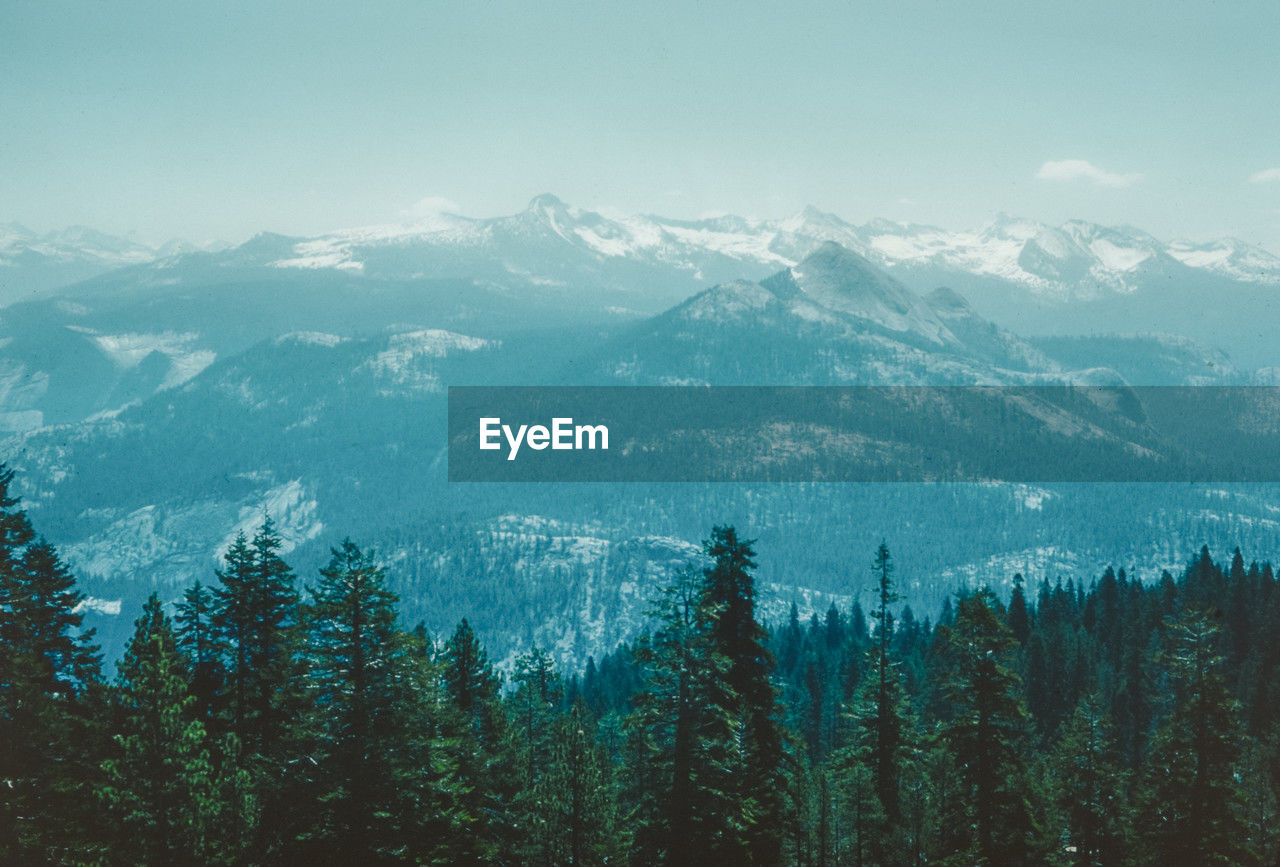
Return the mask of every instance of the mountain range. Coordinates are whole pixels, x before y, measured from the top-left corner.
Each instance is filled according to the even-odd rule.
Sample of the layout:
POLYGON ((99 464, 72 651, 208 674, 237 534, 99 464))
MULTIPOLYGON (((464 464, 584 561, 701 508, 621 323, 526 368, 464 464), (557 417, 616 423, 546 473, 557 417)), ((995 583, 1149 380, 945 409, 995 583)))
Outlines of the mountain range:
POLYGON ((834 241, 884 268, 908 270, 926 267, 972 276, 996 278, 1024 288, 1029 294, 1055 301, 1088 300, 1110 293, 1131 294, 1155 274, 1182 269, 1244 283, 1280 285, 1280 257, 1231 237, 1208 243, 1162 242, 1134 227, 1107 227, 1076 220, 1057 227, 1002 215, 977 231, 948 231, 933 226, 877 220, 857 226, 812 207, 784 220, 756 220, 729 215, 690 221, 599 212, 571 207, 548 193, 535 198, 521 215, 480 220, 442 213, 418 224, 354 230, 298 241, 287 255, 270 263, 278 267, 340 269, 383 276, 404 276, 404 268, 433 261, 426 249, 479 250, 510 249, 513 244, 554 240, 602 258, 671 266, 696 273, 713 269, 725 258, 769 268, 794 264, 822 242, 834 241), (410 265, 415 250, 424 258, 410 265))
POLYGON ((1214 348, 1179 335, 1028 337, 993 321, 952 288, 918 292, 903 274, 837 242, 792 234, 747 254, 720 236, 764 238, 759 225, 727 218, 675 228, 701 240, 680 250, 658 242, 639 252, 602 253, 622 222, 574 210, 541 196, 523 214, 490 222, 447 217, 407 235, 369 231, 309 240, 262 236, 237 248, 145 261, 0 310, 0 415, 11 433, 0 452, 15 468, 32 520, 62 548, 93 598, 88 606, 109 647, 119 647, 131 611, 153 587, 172 597, 190 580, 208 580, 230 538, 271 516, 281 529, 291 560, 305 577, 344 534, 375 546, 387 562, 407 614, 440 631, 467 615, 501 658, 541 644, 571 665, 610 648, 640 629, 656 580, 690 558, 713 523, 733 522, 760 539, 765 611, 779 617, 792 601, 808 612, 859 593, 862 561, 882 537, 898 549, 909 599, 930 610, 960 582, 1008 582, 1014 570, 1049 580, 1109 561, 1147 572, 1177 566, 1203 543, 1270 549, 1280 542, 1280 492, 1264 487, 958 485, 936 488, 909 485, 452 485, 445 483, 445 386, 459 384, 1198 384, 1248 382, 1252 376, 1214 348))
POLYGON ((122 267, 204 250, 219 250, 230 246, 222 242, 195 243, 176 238, 156 248, 128 238, 111 235, 83 226, 73 226, 40 234, 18 223, 0 224, 0 305, 27 299, 44 291, 60 288, 122 267))
POLYGON ((0 302, 47 300, 53 287, 73 296, 147 295, 165 287, 200 293, 253 283, 288 296, 299 275, 309 282, 380 294, 400 288, 435 295, 436 313, 494 329, 538 319, 559 326, 567 314, 604 320, 657 313, 712 285, 738 279, 757 280, 801 260, 824 242, 835 241, 921 294, 946 285, 964 296, 982 316, 1024 335, 1096 335, 1122 331, 1169 332, 1209 343, 1247 369, 1274 365, 1271 336, 1280 324, 1280 257, 1237 239, 1161 241, 1138 229, 1073 220, 1058 226, 1000 215, 978 230, 958 231, 878 219, 857 225, 811 207, 783 220, 762 220, 729 215, 687 220, 576 208, 544 193, 515 215, 479 219, 440 213, 406 223, 337 231, 310 238, 263 233, 236 247, 172 242, 159 250, 80 228, 40 236, 14 225, 0 229, 0 302))

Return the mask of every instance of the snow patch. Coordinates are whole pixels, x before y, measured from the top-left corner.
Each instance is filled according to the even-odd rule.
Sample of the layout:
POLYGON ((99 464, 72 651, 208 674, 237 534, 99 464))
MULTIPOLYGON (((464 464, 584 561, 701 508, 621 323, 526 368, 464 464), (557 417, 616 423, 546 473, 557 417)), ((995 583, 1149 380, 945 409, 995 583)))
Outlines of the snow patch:
POLYGON ((94 597, 86 597, 73 608, 73 612, 78 614, 91 613, 102 615, 117 616, 121 613, 122 605, 122 599, 107 600, 94 597))
POLYGON ((347 341, 347 338, 332 334, 314 331, 297 331, 287 333, 276 338, 274 342, 278 345, 288 342, 327 347, 331 348, 347 341))
POLYGON ((293 251, 296 255, 292 258, 278 260, 270 263, 270 267, 317 270, 322 269, 333 269, 356 273, 364 272, 364 263, 353 259, 350 240, 339 237, 329 237, 310 241, 302 242, 294 246, 293 251))
POLYGON ((265 491, 256 503, 239 508, 239 519, 217 547, 213 557, 220 563, 227 550, 241 532, 249 539, 260 529, 267 518, 271 519, 281 540, 280 553, 285 555, 304 542, 316 538, 325 527, 317 517, 319 502, 307 496, 307 492, 299 478, 265 491))
POLYGON ((172 388, 191 380, 216 360, 216 353, 206 349, 193 348, 192 344, 199 339, 199 335, 193 332, 128 333, 118 334, 97 334, 87 329, 75 326, 67 326, 71 330, 85 334, 108 358, 113 364, 122 369, 132 369, 153 353, 159 353, 168 359, 170 366, 160 386, 161 390, 172 388))
POLYGON ((1126 272, 1132 270, 1152 256, 1152 251, 1143 249, 1119 246, 1106 239, 1094 240, 1089 249, 1095 254, 1102 265, 1108 270, 1126 272))
POLYGON ((378 375, 386 377, 397 383, 408 384, 431 390, 437 390, 441 387, 436 372, 428 366, 424 368, 423 361, 443 358, 456 352, 472 352, 499 346, 500 342, 479 338, 439 329, 427 329, 392 335, 388 342, 388 348, 380 352, 365 365, 378 375))

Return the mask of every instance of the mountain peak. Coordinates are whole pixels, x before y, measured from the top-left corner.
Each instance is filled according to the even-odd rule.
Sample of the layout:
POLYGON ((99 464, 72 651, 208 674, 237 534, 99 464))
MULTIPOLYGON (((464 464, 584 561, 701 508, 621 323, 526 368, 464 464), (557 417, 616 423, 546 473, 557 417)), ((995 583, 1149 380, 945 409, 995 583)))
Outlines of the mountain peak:
POLYGON ((540 194, 532 198, 527 206, 526 210, 531 211, 568 211, 568 206, 554 194, 548 192, 540 194))
POLYGON ((953 339, 931 309, 916 295, 892 277, 877 268, 865 258, 835 242, 826 241, 789 271, 799 289, 812 299, 827 308, 875 322, 893 332, 913 332, 935 343, 946 343, 953 339))
POLYGON ((1045 229, 1044 225, 1036 221, 1011 215, 1000 210, 992 220, 979 230, 979 235, 991 238, 998 238, 1025 242, 1034 238, 1045 229))
POLYGON ((867 272, 894 283, 892 279, 878 271, 868 260, 835 241, 828 240, 821 242, 815 250, 798 263, 795 270, 803 269, 808 274, 867 272))
POLYGON ((847 226, 846 222, 834 213, 824 211, 812 205, 806 205, 797 217, 799 224, 830 226, 847 226))

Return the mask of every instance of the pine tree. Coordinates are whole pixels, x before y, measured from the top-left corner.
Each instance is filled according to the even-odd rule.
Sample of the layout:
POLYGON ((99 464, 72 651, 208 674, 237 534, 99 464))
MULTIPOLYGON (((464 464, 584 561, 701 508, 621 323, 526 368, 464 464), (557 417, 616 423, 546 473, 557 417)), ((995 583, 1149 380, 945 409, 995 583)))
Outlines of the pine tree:
POLYGON ((246 733, 246 746, 269 756, 293 715, 297 697, 292 685, 297 679, 301 632, 298 617, 300 602, 294 572, 278 554, 284 542, 276 531, 273 521, 267 517, 252 539, 254 589, 250 636, 251 644, 247 657, 252 675, 247 691, 251 724, 246 733))
POLYGON ((188 675, 169 620, 154 593, 146 604, 119 668, 116 693, 121 723, 115 739, 114 755, 103 763, 105 780, 98 794, 118 833, 106 843, 105 855, 110 862, 126 864, 231 863, 242 853, 254 811, 246 773, 232 769, 222 775, 211 757, 205 727, 192 715, 192 699, 187 686, 188 675))
POLYGON ((83 630, 78 606, 83 599, 53 547, 38 538, 16 499, 8 495, 14 474, 0 463, 0 861, 43 860, 74 846, 85 833, 84 784, 92 772, 88 751, 93 725, 83 694, 98 679, 99 659, 90 631, 83 630))
POLYGON ((1024 590, 1024 580, 1021 573, 1016 573, 1013 578, 1013 586, 1008 613, 1008 622, 1014 637, 1020 644, 1025 645, 1030 634, 1031 626, 1024 590))
POLYGON ((223 557, 225 567, 215 572, 220 585, 213 590, 214 601, 211 617, 211 624, 220 648, 225 657, 227 711, 229 718, 227 728, 242 738, 248 727, 248 697, 252 675, 249 662, 252 625, 251 615, 254 592, 253 557, 247 537, 240 531, 223 557))
POLYGON ((1236 777, 1236 764, 1240 756, 1242 736, 1238 720, 1238 707, 1230 696, 1222 669, 1225 661, 1218 648, 1220 627, 1213 616, 1190 608, 1167 624, 1164 647, 1157 660, 1167 679, 1172 705, 1154 737, 1145 780, 1142 829, 1154 859, 1167 863, 1226 864, 1243 863, 1254 856, 1243 845, 1248 836, 1241 822, 1242 796, 1236 777))
POLYGON ((539 647, 516 659, 512 679, 516 689, 507 703, 510 708, 511 729, 522 769, 525 787, 529 788, 546 773, 555 742, 555 728, 560 705, 564 698, 563 682, 549 655, 539 647))
POLYGON ((520 775, 520 785, 512 807, 514 823, 530 835, 524 847, 532 863, 555 864, 557 860, 548 848, 548 836, 533 833, 545 820, 542 797, 536 793, 548 776, 557 746, 558 722, 560 705, 564 697, 563 683, 549 656, 539 648, 516 659, 512 681, 516 689, 506 703, 509 708, 511 749, 520 775))
POLYGON ((751 541, 739 539, 733 527, 715 527, 703 550, 714 562, 705 572, 704 596, 712 618, 710 630, 713 652, 725 658, 727 665, 723 680, 728 691, 722 699, 725 718, 737 721, 742 752, 742 768, 733 774, 732 787, 746 821, 740 849, 728 839, 724 855, 761 864, 778 864, 782 856, 782 831, 787 820, 784 737, 778 720, 777 693, 770 679, 774 661, 764 642, 768 635, 755 618, 756 591, 752 572, 756 567, 751 541))
POLYGON ((508 745, 507 722, 499 697, 500 681, 468 621, 463 619, 443 648, 442 655, 444 689, 449 703, 450 729, 457 745, 457 772, 463 791, 463 809, 473 820, 469 850, 457 853, 458 860, 470 863, 490 859, 510 858, 519 845, 517 831, 507 817, 507 809, 514 797, 518 780, 508 745))
POLYGON ((408 650, 402 675, 397 678, 397 694, 393 704, 397 717, 392 745, 395 750, 398 779, 397 801, 391 812, 396 820, 396 838, 405 842, 397 856, 412 863, 458 863, 464 853, 468 852, 476 818, 465 811, 468 791, 458 772, 459 742, 451 728, 453 717, 450 699, 444 685, 443 665, 421 626, 409 634, 399 635, 408 650))
POLYGON ((882 542, 875 556, 874 571, 877 578, 877 607, 874 616, 877 623, 877 643, 875 667, 874 719, 870 723, 872 768, 876 792, 889 824, 897 823, 899 815, 899 780, 898 767, 903 724, 902 711, 903 698, 897 676, 892 667, 889 652, 892 629, 890 606, 900 598, 893 589, 893 565, 888 546, 882 542))
POLYGON ((628 719, 626 747, 627 801, 637 823, 632 859, 638 862, 697 865, 722 861, 726 845, 738 848, 747 819, 741 812, 733 790, 732 772, 741 765, 741 747, 736 735, 736 720, 726 702, 725 680, 730 663, 715 650, 710 628, 716 610, 707 601, 703 577, 691 569, 681 571, 663 591, 653 613, 658 628, 637 642, 635 657, 645 673, 644 689, 634 697, 635 710, 628 719))
POLYGON ((1032 820, 1024 759, 1028 737, 1028 718, 1021 699, 1021 682, 1013 666, 1012 651, 1016 642, 999 609, 999 604, 990 590, 984 588, 958 603, 954 624, 941 628, 950 663, 946 692, 953 716, 945 731, 947 741, 967 786, 972 839, 976 855, 989 864, 1010 865, 1031 863, 1032 820))
POLYGON ((853 854, 865 863, 891 863, 906 847, 901 820, 901 798, 903 759, 910 742, 909 735, 914 726, 891 649, 894 630, 894 622, 890 606, 899 599, 893 588, 893 562, 886 544, 882 543, 876 553, 873 566, 877 604, 872 616, 876 629, 873 645, 868 649, 868 674, 850 706, 849 715, 853 727, 851 742, 837 758, 833 777, 848 803, 857 805, 859 843, 853 854), (866 779, 871 780, 874 805, 864 804, 866 779))
POLYGON ((192 673, 191 690, 199 717, 209 726, 217 712, 224 678, 221 649, 212 625, 213 597, 209 589, 197 581, 184 592, 183 598, 177 605, 175 619, 175 635, 178 647, 188 659, 192 673))
POLYGON ((596 744, 585 705, 577 704, 556 725, 555 745, 546 774, 536 782, 532 793, 535 806, 531 831, 539 859, 531 862, 552 865, 596 865, 622 860, 622 847, 611 771, 600 747, 596 744))
POLYGON ((295 715, 297 698, 293 685, 296 681, 300 634, 297 618, 299 603, 295 575, 278 554, 282 541, 268 517, 250 541, 240 532, 224 556, 225 568, 217 572, 221 587, 215 588, 210 621, 225 659, 230 728, 244 744, 248 755, 270 755, 281 737, 288 720, 295 715))
POLYGON ((1079 865, 1120 865, 1133 847, 1127 835, 1129 816, 1126 794, 1128 787, 1127 774, 1116 762, 1116 746, 1111 725, 1103 710, 1101 698, 1092 694, 1080 702, 1064 727, 1050 763, 1056 780, 1059 805, 1065 818, 1070 850, 1074 852, 1073 862, 1079 865))
POLYGON ((394 814, 404 769, 398 765, 403 735, 397 710, 399 679, 406 669, 409 647, 396 629, 396 596, 387 589, 385 574, 372 555, 348 540, 335 550, 315 589, 308 614, 311 699, 315 713, 312 761, 317 765, 313 786, 318 813, 301 835, 305 846, 288 857, 324 863, 376 862, 389 859, 406 844, 398 833, 402 819, 394 814))

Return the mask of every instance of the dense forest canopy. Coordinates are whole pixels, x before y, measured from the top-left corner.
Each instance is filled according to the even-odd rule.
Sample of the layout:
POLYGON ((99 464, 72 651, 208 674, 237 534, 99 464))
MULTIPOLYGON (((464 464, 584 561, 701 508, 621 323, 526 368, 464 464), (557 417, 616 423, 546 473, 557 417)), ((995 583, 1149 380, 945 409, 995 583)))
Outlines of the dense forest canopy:
POLYGON ((558 671, 547 653, 534 650, 500 673, 466 619, 446 636, 402 623, 384 566, 372 552, 345 540, 318 575, 298 576, 284 559, 272 523, 230 545, 221 568, 171 606, 153 596, 140 612, 124 657, 109 678, 80 615, 76 581, 9 494, 12 472, 0 471, 0 862, 133 864, 358 863, 638 864, 1271 864, 1280 856, 1280 644, 1280 587, 1269 564, 1247 564, 1238 550, 1222 565, 1206 549, 1179 575, 1144 583, 1109 568, 1088 584, 1015 580, 1008 599, 984 588, 953 598, 938 612, 918 612, 900 603, 891 547, 845 554, 851 609, 763 625, 756 611, 756 550, 732 527, 713 527, 704 546, 707 565, 691 566, 655 592, 646 634, 578 672, 558 671))

